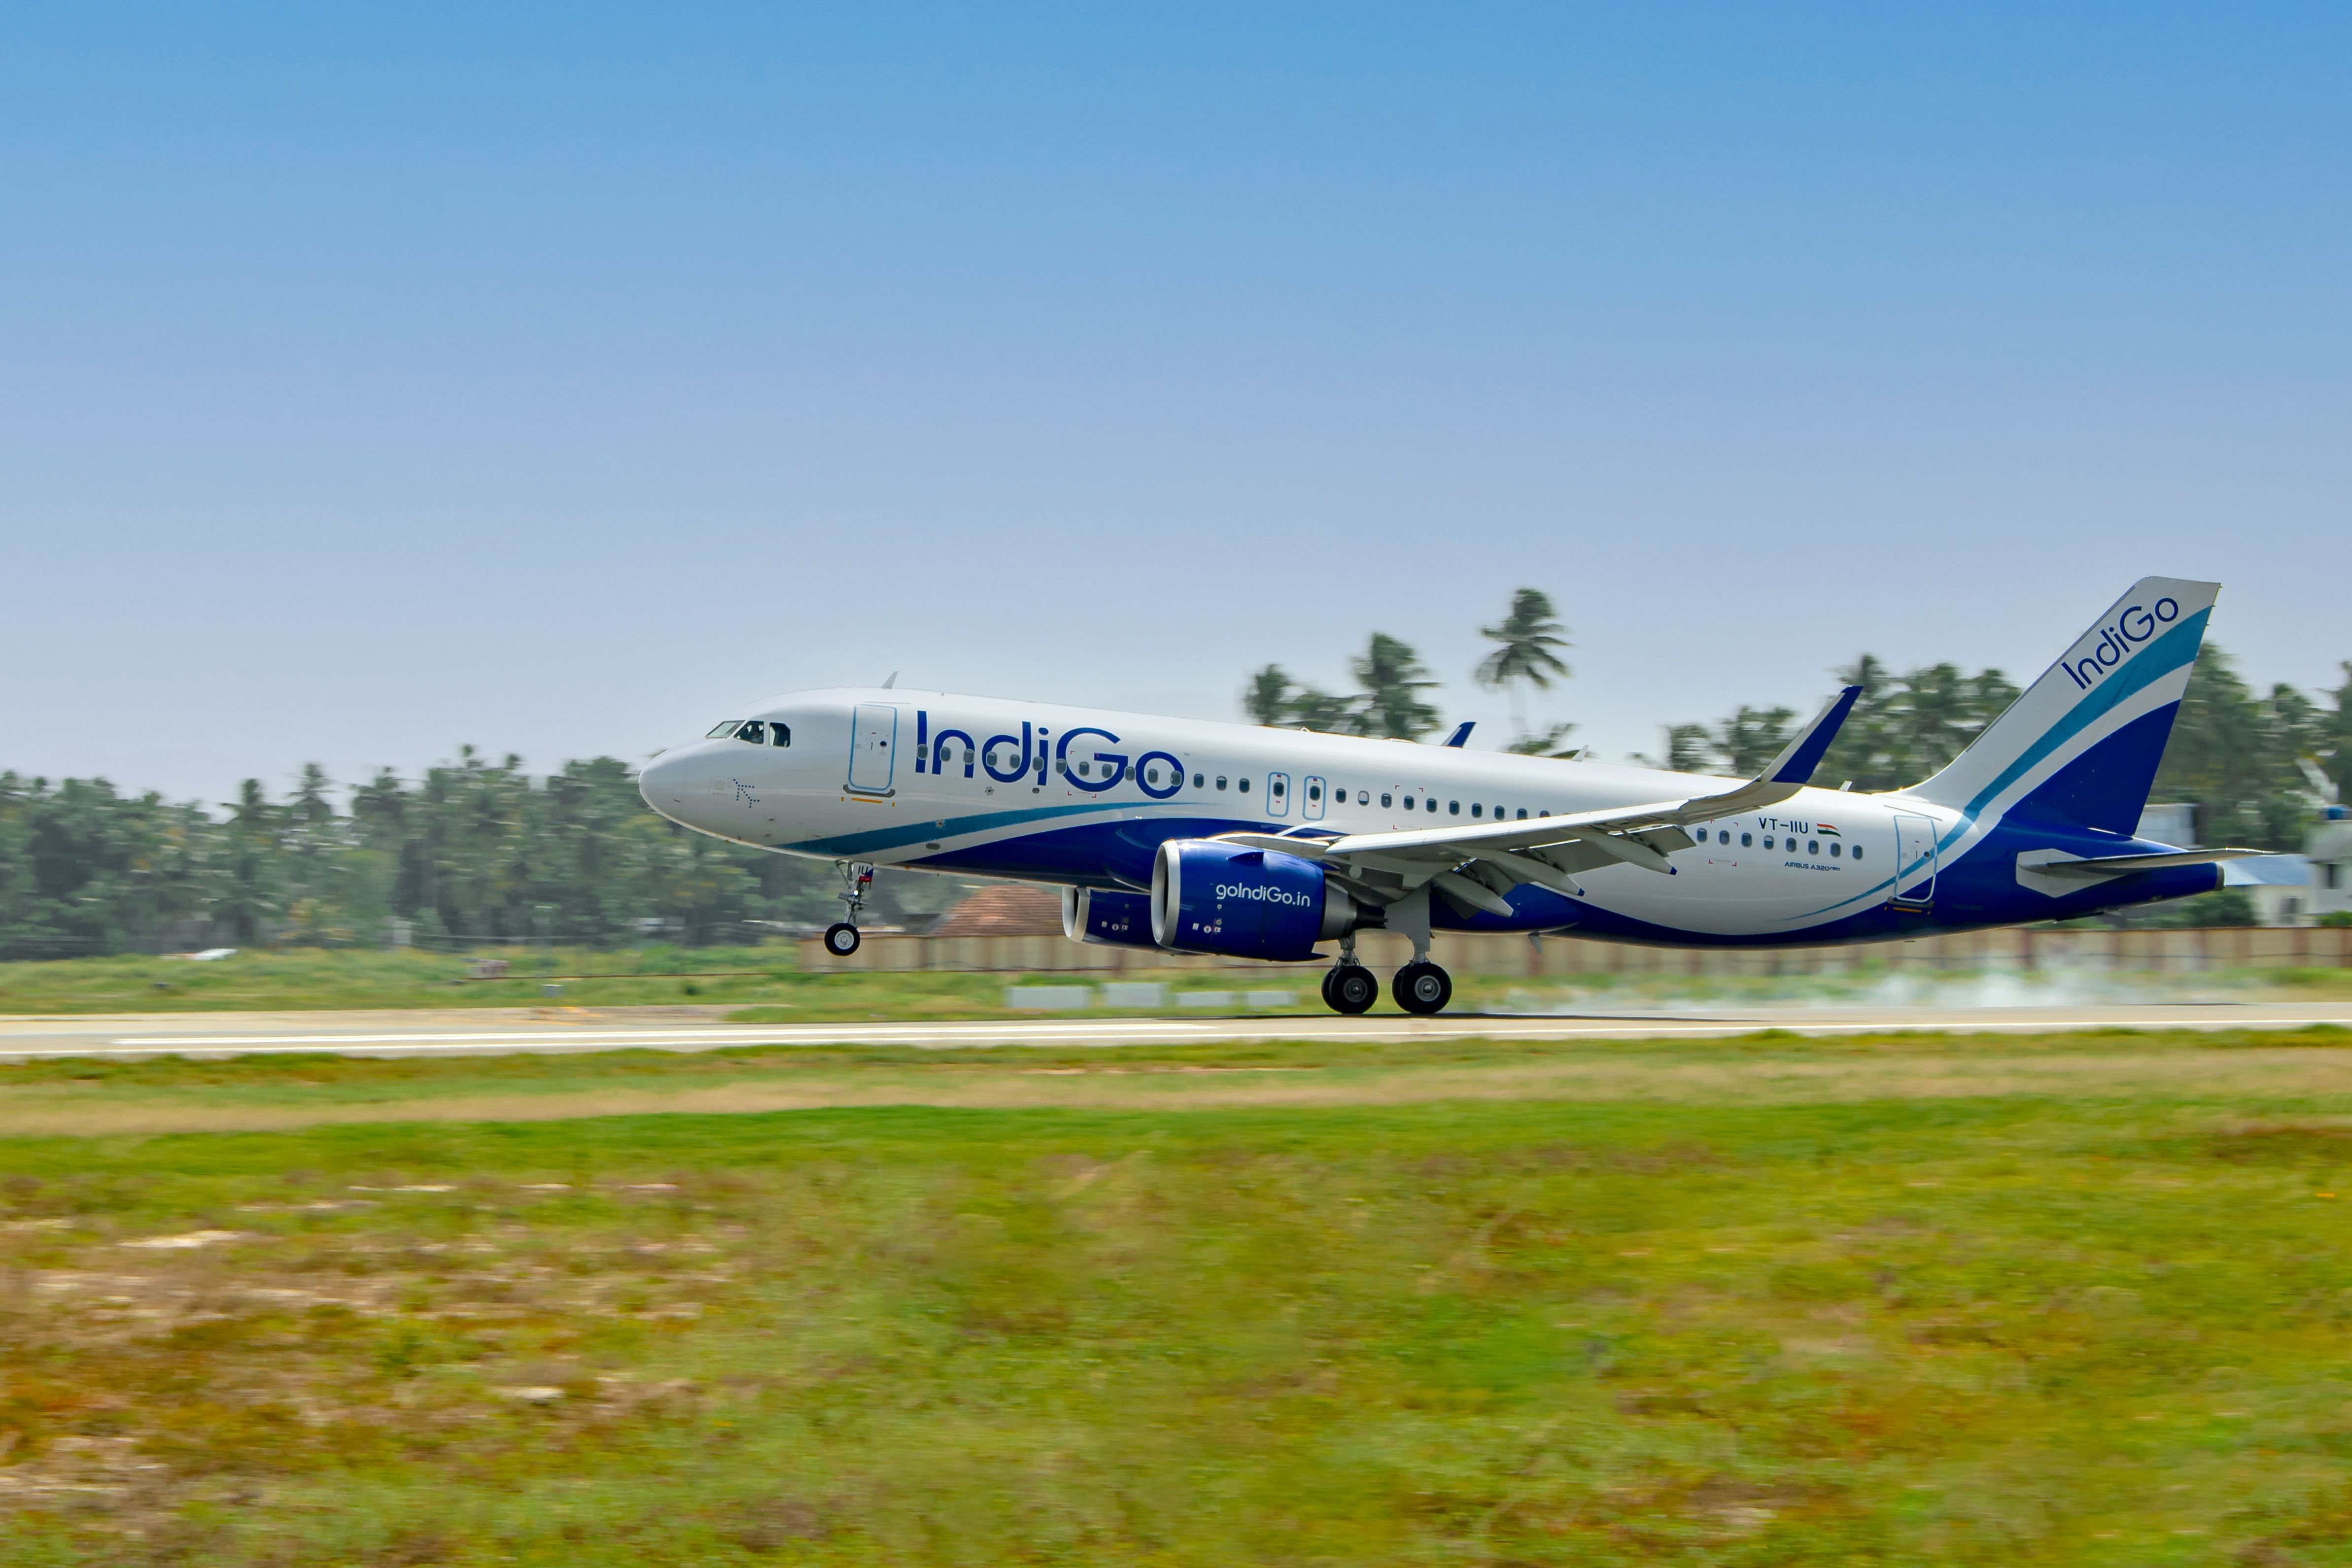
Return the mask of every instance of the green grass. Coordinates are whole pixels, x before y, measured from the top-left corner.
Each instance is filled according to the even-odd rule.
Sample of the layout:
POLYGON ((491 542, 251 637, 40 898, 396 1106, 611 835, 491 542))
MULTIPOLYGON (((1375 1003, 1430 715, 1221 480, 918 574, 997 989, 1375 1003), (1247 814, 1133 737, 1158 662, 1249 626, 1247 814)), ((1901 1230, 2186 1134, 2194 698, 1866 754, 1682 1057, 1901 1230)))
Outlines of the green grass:
MULTIPOLYGON (((1655 1065, 1681 1100, 965 1110, 932 1106, 315 1128, 288 1134, 0 1139, 0 1563, 532 1564, 841 1563, 2352 1563, 2352 1095, 2229 1087, 2230 1066, 2294 1037, 2115 1036, 2084 1040, 1751 1040, 1711 1048, 1580 1047, 1556 1056, 1655 1065), (1828 1103, 1731 1103, 1673 1074, 1698 1060, 1868 1071, 1915 1055, 2027 1063, 2062 1050, 2118 1062, 2189 1061, 2221 1070, 2190 1092, 2087 1076, 2075 1092, 1828 1103), (131 1243, 231 1232, 184 1249, 131 1243)), ((693 1082, 761 1071, 914 1082, 1247 1082, 1207 1069, 1284 1068, 1331 1074, 1525 1065, 1526 1051, 1466 1041, 1436 1057, 1272 1046, 1196 1051, 395 1062, 54 1063, 5 1071, 0 1094, 341 1097, 560 1082, 693 1082)))
POLYGON ((214 963, 139 956, 0 964, 0 1015, 392 1009, 692 1006, 749 1009, 750 1021, 829 1021, 881 1015, 895 1019, 1005 1018, 1004 987, 1032 979, 1040 984, 1090 984, 1105 978, 1160 978, 1192 989, 1289 988, 1316 1008, 1319 968, 1275 966, 1236 974, 1187 972, 1133 976, 801 971, 794 946, 779 944, 751 948, 507 951, 456 956, 399 951, 298 949, 249 951, 214 963), (512 967, 505 978, 479 981, 469 977, 476 957, 506 959, 512 967))
MULTIPOLYGON (((750 948, 514 951, 465 956, 404 951, 257 950, 212 963, 138 956, 0 965, 0 1014, 477 1008, 687 1006, 761 1009, 761 1015, 824 1022, 887 1011, 891 1018, 1006 1017, 1002 990, 1020 977, 955 973, 802 972, 793 946, 781 945, 750 948), (476 957, 505 958, 512 967, 504 979, 473 979, 469 974, 476 957)), ((1293 978, 1301 995, 1313 1001, 1313 978, 1293 978)), ((1194 984, 1213 987, 1214 977, 1195 977, 1194 984)))
POLYGON ((2230 1031, 2116 1030, 2050 1035, 1958 1036, 1907 1031, 1811 1040, 1782 1030, 1705 1040, 1268 1040, 1188 1045, 929 1049, 888 1046, 754 1046, 691 1052, 647 1051, 389 1058, 282 1054, 195 1061, 173 1056, 38 1059, 0 1065, 0 1135, 289 1129, 331 1120, 532 1120, 632 1112, 900 1104, 1182 1109, 1310 1097, 1323 1106, 1478 1098, 1798 1103, 1809 1101, 2044 1095, 2131 1097, 2152 1092, 2313 1097, 2352 1089, 2352 1030, 2321 1025, 2230 1031))
MULTIPOLYGON (((140 956, 0 965, 0 1015, 346 1009, 604 1008, 659 1006, 725 1009, 743 1022, 991 1019, 1011 1016, 1003 993, 1011 984, 1090 985, 1108 979, 1157 979, 1187 990, 1290 989, 1299 1011, 1320 1012, 1316 966, 1264 966, 1237 970, 1016 975, 800 970, 793 945, 744 948, 514 951, 478 955, 509 961, 510 975, 496 981, 470 978, 472 957, 404 951, 294 949, 249 951, 214 964, 140 956)), ((2352 970, 2266 969, 2188 974, 1998 975, 1998 997, 1976 996, 1980 976, 1886 968, 1863 952, 1846 972, 1788 977, 1595 975, 1531 980, 1518 976, 1457 975, 1455 1010, 1558 1011, 1587 1009, 1864 1003, 1894 999, 1890 985, 1920 1001, 1986 999, 2023 1004, 2087 999, 2158 1001, 2178 996, 2310 998, 2352 993, 2352 970)))

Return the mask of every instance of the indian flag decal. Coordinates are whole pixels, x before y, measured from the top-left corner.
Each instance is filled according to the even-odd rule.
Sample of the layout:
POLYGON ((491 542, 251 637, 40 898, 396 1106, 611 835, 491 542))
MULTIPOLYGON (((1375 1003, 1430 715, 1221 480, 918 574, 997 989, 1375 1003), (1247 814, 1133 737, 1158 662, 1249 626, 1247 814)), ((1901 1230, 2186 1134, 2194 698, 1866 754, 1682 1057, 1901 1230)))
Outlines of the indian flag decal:
POLYGON ((1840 830, 1832 825, 1824 822, 1816 824, 1819 831, 1822 835, 1843 837, 1840 830))

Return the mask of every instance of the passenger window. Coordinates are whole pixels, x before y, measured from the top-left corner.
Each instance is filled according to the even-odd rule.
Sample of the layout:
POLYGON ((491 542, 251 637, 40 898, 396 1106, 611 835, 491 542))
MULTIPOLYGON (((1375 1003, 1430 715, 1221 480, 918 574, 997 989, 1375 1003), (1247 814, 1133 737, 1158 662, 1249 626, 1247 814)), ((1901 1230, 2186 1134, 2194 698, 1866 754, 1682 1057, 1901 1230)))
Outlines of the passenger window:
POLYGON ((761 721, 753 720, 745 722, 737 732, 737 738, 756 745, 764 745, 766 740, 765 725, 761 721))
POLYGON ((1358 790, 1357 800, 1360 805, 1369 804, 1369 791, 1363 790, 1358 790))
POLYGON ((1481 818, 1483 814, 1483 803, 1473 802, 1471 811, 1474 820, 1481 818))
POLYGON ((1415 798, 1410 795, 1403 797, 1402 806, 1405 810, 1412 810, 1415 809, 1415 798))
MULTIPOLYGON (((1321 786, 1310 784, 1307 790, 1308 797, 1311 802, 1322 800, 1321 786)), ((1276 793, 1281 793, 1278 786, 1276 793)))
POLYGON ((1743 831, 1740 836, 1740 843, 1742 847, 1750 847, 1753 841, 1752 834, 1747 831, 1743 831))
MULTIPOLYGON (((1384 808, 1390 808, 1392 804, 1392 799, 1391 793, 1383 792, 1381 797, 1381 805, 1384 808)), ((1411 801, 1407 801, 1408 807, 1411 801)))
POLYGON ((1808 841, 1807 851, 1808 855, 1819 856, 1820 852, 1819 841, 1808 841))
POLYGON ((779 747, 790 747, 792 741, 790 727, 781 723, 771 723, 772 745, 779 747))
POLYGON ((1768 834, 1763 838, 1761 847, 1768 851, 1774 848, 1775 842, 1773 836, 1768 834))
POLYGON ((1228 786, 1228 781, 1226 776, 1218 776, 1215 779, 1215 788, 1221 791, 1226 789, 1228 786))
POLYGON ((1242 778, 1237 780, 1237 788, 1240 792, 1247 792, 1250 788, 1250 780, 1246 778, 1242 778))
POLYGON ((1448 814, 1459 816, 1461 810, 1460 801, 1451 800, 1448 803, 1448 814))
POLYGON ((1270 793, 1278 799, 1286 794, 1286 784, 1280 779, 1276 779, 1270 786, 1270 793))
POLYGON ((1069 773, 1069 766, 1065 758, 1056 762, 1055 770, 1066 776, 1069 773))
POLYGON ((1864 858, 1864 846, 1856 844, 1851 852, 1851 858, 1858 861, 1864 858))
POLYGON ((1428 798, 1424 803, 1426 810, 1433 813, 1437 810, 1437 803, 1433 798, 1428 798))
POLYGON ((1830 853, 1833 858, 1842 856, 1842 847, 1840 841, 1832 841, 1830 845, 1830 853))
POLYGON ((1192 778, 1192 787, 1196 789, 1203 788, 1205 783, 1204 775, 1196 772, 1192 778))
POLYGON ((1515 820, 1527 820, 1528 814, 1527 809, 1521 808, 1517 810, 1515 820))
POLYGON ((723 721, 709 731, 706 738, 718 738, 732 736, 742 721, 730 720, 723 721))

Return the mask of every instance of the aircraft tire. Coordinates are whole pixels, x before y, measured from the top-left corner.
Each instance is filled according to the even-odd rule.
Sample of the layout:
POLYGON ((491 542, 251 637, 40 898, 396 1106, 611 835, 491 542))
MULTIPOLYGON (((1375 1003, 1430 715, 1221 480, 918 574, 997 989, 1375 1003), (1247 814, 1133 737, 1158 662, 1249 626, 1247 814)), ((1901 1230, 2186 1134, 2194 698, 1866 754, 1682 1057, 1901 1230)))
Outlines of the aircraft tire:
POLYGON ((1323 1000, 1336 1012, 1351 1016, 1365 1013, 1377 998, 1381 988, 1370 970, 1360 965, 1340 965, 1328 971, 1322 983, 1323 1000))
POLYGON ((1451 980, 1445 970, 1433 962, 1409 963, 1398 971, 1391 983, 1392 996, 1398 1006, 1408 1013, 1425 1016, 1437 1014, 1450 1002, 1452 992, 1451 980))
POLYGON ((836 956, 845 957, 852 955, 859 949, 862 938, 857 927, 845 922, 837 922, 828 927, 824 936, 824 943, 829 953, 836 956))

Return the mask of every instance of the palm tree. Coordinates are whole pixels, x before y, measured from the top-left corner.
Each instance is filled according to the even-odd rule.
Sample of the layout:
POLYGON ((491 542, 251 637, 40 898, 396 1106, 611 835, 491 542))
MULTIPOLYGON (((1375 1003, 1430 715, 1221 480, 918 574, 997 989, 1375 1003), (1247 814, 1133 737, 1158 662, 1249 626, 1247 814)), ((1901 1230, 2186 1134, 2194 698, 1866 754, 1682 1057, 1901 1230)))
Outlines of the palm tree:
POLYGON ((1355 735, 1370 734, 1370 716, 1363 700, 1326 692, 1311 685, 1300 686, 1286 701, 1286 722, 1295 727, 1330 734, 1355 735))
POLYGON ((1421 699, 1419 693, 1436 687, 1411 646, 1384 632, 1373 632, 1364 655, 1351 662, 1351 671, 1363 691, 1362 704, 1367 733, 1393 738, 1415 739, 1438 727, 1438 712, 1421 699))
POLYGON ((1549 727, 1548 731, 1540 736, 1523 734, 1513 740, 1507 748, 1508 753, 1565 759, 1577 758, 1585 747, 1569 746, 1568 737, 1577 727, 1574 723, 1557 723, 1549 727))
POLYGON ((1497 644, 1496 650, 1479 664, 1475 678, 1488 689, 1505 689, 1510 695, 1516 727, 1523 737, 1527 732, 1521 685, 1529 684, 1541 690, 1549 690, 1554 676, 1566 678, 1572 671, 1552 650, 1572 646, 1567 640, 1568 628, 1554 618, 1554 608, 1547 594, 1531 587, 1517 590, 1503 622, 1481 629, 1482 635, 1497 644))
POLYGON ((1270 664, 1253 674, 1243 696, 1244 708, 1252 721, 1262 726, 1280 726, 1289 716, 1292 682, 1286 673, 1278 665, 1270 664))

